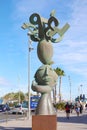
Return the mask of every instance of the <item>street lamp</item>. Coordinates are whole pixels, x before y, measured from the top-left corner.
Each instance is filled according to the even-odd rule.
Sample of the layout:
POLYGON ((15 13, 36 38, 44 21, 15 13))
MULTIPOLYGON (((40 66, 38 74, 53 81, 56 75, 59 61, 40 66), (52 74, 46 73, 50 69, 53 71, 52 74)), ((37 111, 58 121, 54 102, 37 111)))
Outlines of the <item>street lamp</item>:
POLYGON ((18 101, 20 105, 20 78, 18 74, 18 89, 19 87, 18 96, 18 101))
MULTIPOLYGON (((32 49, 33 51, 33 48, 31 46, 31 42, 32 42, 30 37, 31 33, 30 31, 26 34, 29 36, 28 49, 28 120, 30 117, 30 53, 32 49)), ((25 23, 20 27, 23 27, 21 28, 25 30, 27 27, 29 30, 28 26, 29 25, 25 23)))
POLYGON ((70 76, 68 76, 70 88, 70 103, 71 101, 71 81, 70 76))
POLYGON ((81 94, 83 94, 82 87, 84 86, 82 84, 80 85, 81 89, 81 94))
POLYGON ((31 46, 32 40, 31 42, 30 35, 28 32, 29 39, 28 46, 28 120, 30 117, 30 53, 32 49, 33 51, 33 48, 31 46))

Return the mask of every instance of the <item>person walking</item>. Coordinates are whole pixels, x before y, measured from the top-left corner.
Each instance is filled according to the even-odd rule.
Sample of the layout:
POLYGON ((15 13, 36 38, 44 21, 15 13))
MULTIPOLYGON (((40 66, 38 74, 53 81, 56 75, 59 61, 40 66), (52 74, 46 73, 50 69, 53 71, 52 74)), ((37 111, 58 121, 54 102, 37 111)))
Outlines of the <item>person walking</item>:
POLYGON ((80 113, 81 115, 83 111, 83 107, 81 103, 80 104, 80 113))
POLYGON ((70 113, 72 113, 74 108, 74 106, 71 102, 70 104, 70 113))
POLYGON ((87 104, 86 102, 85 109, 87 112, 87 104))
POLYGON ((68 120, 70 116, 70 106, 68 102, 67 102, 65 106, 66 116, 68 120))
POLYGON ((79 116, 80 110, 80 106, 77 104, 75 104, 75 109, 77 116, 79 116))

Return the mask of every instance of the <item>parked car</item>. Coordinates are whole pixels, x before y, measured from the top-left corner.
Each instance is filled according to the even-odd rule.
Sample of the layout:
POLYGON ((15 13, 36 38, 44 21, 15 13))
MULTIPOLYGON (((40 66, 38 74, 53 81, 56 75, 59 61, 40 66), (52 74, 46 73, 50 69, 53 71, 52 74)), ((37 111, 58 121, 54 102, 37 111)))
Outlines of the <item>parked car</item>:
POLYGON ((0 112, 10 111, 10 108, 8 104, 0 104, 0 112))
POLYGON ((13 109, 11 109, 10 113, 15 114, 23 114, 27 112, 28 110, 27 106, 26 106, 22 104, 18 104, 20 105, 15 105, 17 106, 13 107, 13 109))

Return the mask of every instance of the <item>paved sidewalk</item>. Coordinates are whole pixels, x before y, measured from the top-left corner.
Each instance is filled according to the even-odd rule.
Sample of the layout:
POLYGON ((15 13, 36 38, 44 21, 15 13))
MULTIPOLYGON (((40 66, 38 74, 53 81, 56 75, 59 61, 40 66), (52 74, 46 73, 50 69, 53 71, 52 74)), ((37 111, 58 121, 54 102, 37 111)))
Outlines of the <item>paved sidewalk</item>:
POLYGON ((87 113, 85 113, 81 114, 78 118, 77 116, 75 112, 74 111, 71 115, 70 113, 70 119, 67 119, 65 115, 65 113, 61 112, 56 115, 58 115, 57 122, 58 120, 57 126, 57 130, 86 130, 87 128, 87 113))
MULTIPOLYGON (((65 113, 66 112, 58 112, 57 115, 57 130, 86 130, 87 128, 87 115, 86 113, 81 115, 78 117, 77 117, 75 112, 70 115, 70 119, 67 119, 65 113)), ((0 123, 0 130, 32 130, 32 116, 29 120, 27 119, 22 119, 14 120, 6 122, 4 122, 0 123)))
POLYGON ((14 120, 9 121, 0 123, 0 130, 32 130, 32 117, 30 117, 30 119, 25 118, 24 120, 24 118, 20 119, 14 120))

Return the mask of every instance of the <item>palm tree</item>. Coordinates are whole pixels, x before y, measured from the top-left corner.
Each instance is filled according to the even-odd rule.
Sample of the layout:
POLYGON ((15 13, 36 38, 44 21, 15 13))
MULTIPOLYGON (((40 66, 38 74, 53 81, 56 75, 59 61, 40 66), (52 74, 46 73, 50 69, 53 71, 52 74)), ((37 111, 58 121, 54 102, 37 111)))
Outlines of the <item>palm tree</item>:
MULTIPOLYGON (((64 70, 61 69, 57 67, 57 68, 53 70, 57 73, 57 74, 59 77, 59 102, 61 102, 61 86, 62 80, 62 76, 65 76, 65 74, 64 70)), ((55 97, 57 93, 56 87, 55 85, 55 97)))

